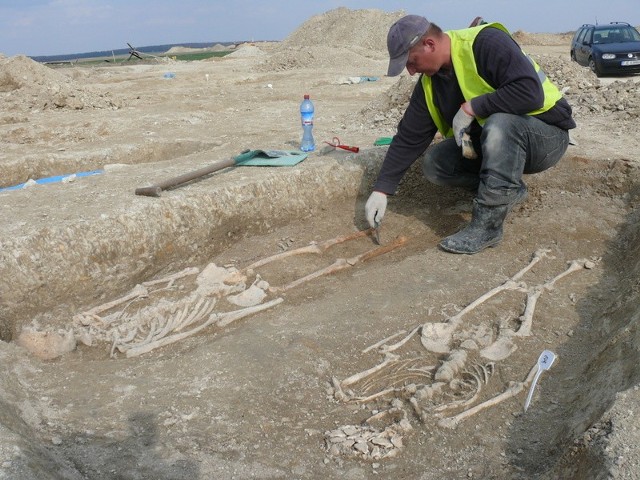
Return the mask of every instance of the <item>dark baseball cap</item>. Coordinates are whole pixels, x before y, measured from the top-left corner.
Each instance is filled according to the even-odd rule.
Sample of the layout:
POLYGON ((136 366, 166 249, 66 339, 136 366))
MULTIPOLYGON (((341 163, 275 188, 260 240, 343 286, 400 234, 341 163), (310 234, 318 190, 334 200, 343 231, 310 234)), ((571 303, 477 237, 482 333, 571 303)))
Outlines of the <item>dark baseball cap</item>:
POLYGON ((387 38, 387 46, 390 58, 387 76, 398 76, 404 69, 407 62, 410 49, 417 44, 421 37, 426 33, 431 23, 424 17, 416 15, 407 15, 395 22, 390 28, 387 38))

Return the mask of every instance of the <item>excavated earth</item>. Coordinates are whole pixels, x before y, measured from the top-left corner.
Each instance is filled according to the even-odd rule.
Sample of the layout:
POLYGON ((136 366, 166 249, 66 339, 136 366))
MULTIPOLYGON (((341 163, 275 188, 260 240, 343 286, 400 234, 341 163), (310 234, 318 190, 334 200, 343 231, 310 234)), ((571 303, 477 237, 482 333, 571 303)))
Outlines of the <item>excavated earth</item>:
MULTIPOLYGON (((437 249, 438 240, 459 228, 470 218, 471 195, 429 185, 414 167, 391 200, 380 236, 383 247, 404 236, 405 245, 268 296, 283 299, 278 305, 224 326, 215 323, 180 341, 129 357, 77 320, 79 314, 127 295, 138 285, 194 267, 203 272, 209 264, 242 270, 257 260, 365 229, 363 206, 388 147, 373 145, 376 138, 393 136, 415 79, 386 77, 385 31, 402 14, 340 8, 310 19, 282 42, 244 45, 222 58, 197 62, 149 60, 118 65, 47 67, 24 57, 0 57, 0 93, 6 107, 0 114, 0 188, 25 183, 27 188, 0 191, 0 356, 4 373, 0 379, 0 479, 379 478, 434 479, 636 478, 640 470, 639 373, 640 236, 637 77, 598 78, 569 60, 568 36, 518 33, 514 36, 566 93, 576 115, 575 143, 555 168, 526 179, 531 195, 509 215, 502 244, 474 256, 454 256, 437 249), (466 408, 439 411, 437 403, 416 409, 408 395, 384 396, 361 402, 347 401, 360 385, 344 381, 381 363, 385 358, 374 345, 399 341, 417 326, 441 323, 522 270, 542 250, 546 255, 521 277, 521 289, 501 292, 465 315, 454 340, 469 351, 468 368, 490 373, 468 408, 521 386, 512 396, 447 428, 441 420, 466 408), (135 189, 205 167, 249 149, 296 149, 300 138, 298 105, 305 92, 316 102, 316 151, 294 167, 231 167, 152 197, 135 195, 135 189), (513 336, 509 353, 480 368, 478 350, 507 329, 517 330, 528 296, 576 261, 579 269, 538 292, 530 336, 513 336), (527 412, 523 408, 529 385, 521 385, 545 349, 557 355, 552 367, 541 375, 527 412), (361 148, 359 154, 329 147, 332 137, 361 148), (346 438, 368 430, 377 432, 369 441, 346 438), (65 179, 44 185, 34 180, 63 175, 65 179)), ((255 270, 272 286, 281 286, 343 259, 353 259, 377 247, 367 235, 313 254, 291 256, 255 270)), ((425 349, 416 335, 394 352, 401 358, 437 367, 448 357, 425 349)), ((368 392, 410 384, 399 368, 372 373, 368 392)), ((172 302, 189 288, 187 277, 157 294, 172 302)), ((151 295, 122 305, 129 316, 145 311, 137 301, 151 301, 151 295)), ((410 372, 433 383, 428 367, 410 372)))

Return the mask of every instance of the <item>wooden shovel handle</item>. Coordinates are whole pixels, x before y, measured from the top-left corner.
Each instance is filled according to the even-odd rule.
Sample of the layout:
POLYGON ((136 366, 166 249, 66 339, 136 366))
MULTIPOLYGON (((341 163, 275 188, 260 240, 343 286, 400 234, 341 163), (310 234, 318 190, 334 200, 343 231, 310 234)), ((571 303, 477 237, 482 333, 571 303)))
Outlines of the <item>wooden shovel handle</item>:
POLYGON ((223 160, 219 161, 209 166, 175 177, 165 180, 151 186, 137 188, 134 194, 155 197, 159 197, 162 191, 180 185, 209 174, 235 165, 237 161, 233 158, 223 160))

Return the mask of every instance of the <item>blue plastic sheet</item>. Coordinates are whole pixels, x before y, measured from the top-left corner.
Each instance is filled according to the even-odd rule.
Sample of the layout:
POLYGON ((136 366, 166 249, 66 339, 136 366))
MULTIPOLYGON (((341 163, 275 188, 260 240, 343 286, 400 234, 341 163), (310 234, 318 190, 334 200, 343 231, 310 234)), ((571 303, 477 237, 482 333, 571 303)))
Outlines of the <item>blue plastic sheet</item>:
MULTIPOLYGON (((66 179, 74 176, 77 177, 85 177, 99 174, 104 173, 104 170, 96 170, 92 171, 82 172, 72 174, 60 175, 43 178, 35 180, 35 183, 41 185, 61 182, 66 179)), ((27 182, 16 185, 2 188, 0 188, 0 192, 7 191, 15 190, 19 190, 24 188, 27 182)))

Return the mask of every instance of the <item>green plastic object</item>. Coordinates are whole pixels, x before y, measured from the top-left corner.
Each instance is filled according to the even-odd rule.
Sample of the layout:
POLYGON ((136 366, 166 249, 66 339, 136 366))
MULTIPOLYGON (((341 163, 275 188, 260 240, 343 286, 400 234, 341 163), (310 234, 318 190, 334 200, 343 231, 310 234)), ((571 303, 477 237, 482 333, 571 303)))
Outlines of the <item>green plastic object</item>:
POLYGON ((392 141, 392 137, 381 137, 377 139, 376 139, 374 143, 374 146, 379 146, 390 145, 392 141))

